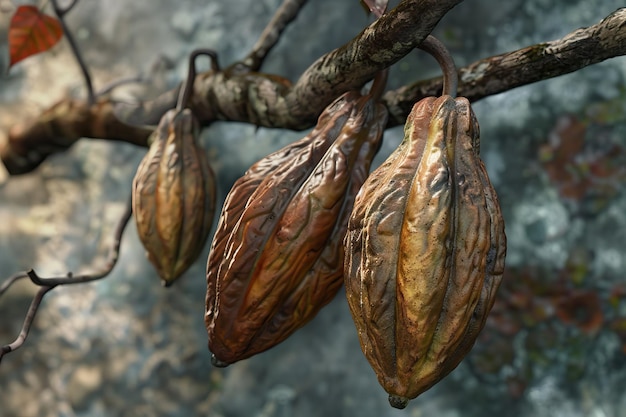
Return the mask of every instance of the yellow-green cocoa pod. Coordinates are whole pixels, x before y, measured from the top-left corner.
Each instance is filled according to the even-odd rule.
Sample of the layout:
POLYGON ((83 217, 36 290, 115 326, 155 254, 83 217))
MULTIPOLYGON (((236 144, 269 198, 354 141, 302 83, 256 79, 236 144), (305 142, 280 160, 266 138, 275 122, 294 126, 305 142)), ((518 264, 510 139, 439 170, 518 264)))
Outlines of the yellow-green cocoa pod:
POLYGON ((224 366, 266 350, 279 343, 314 317, 317 312, 333 298, 343 282, 343 244, 348 218, 355 196, 367 176, 371 162, 377 151, 388 116, 385 108, 368 97, 356 92, 347 92, 324 110, 312 132, 302 139, 264 158, 252 166, 233 186, 225 201, 208 260, 207 271, 206 325, 214 364, 224 366))
POLYGON ((383 164, 370 175, 356 199, 345 241, 345 278, 347 297, 363 351, 378 377, 380 383, 390 395, 390 404, 399 408, 435 384, 453 370, 470 350, 485 322, 503 273, 506 248, 504 225, 497 197, 478 154, 479 126, 467 99, 444 96, 424 99, 416 104, 406 122, 404 140, 383 164))
POLYGON ((139 237, 147 252, 147 256, 156 269, 165 286, 171 285, 197 258, 204 247, 214 218, 216 195, 216 182, 205 151, 197 142, 199 126, 189 108, 181 111, 170 110, 163 116, 158 127, 152 135, 149 150, 140 164, 133 181, 132 204, 139 237))

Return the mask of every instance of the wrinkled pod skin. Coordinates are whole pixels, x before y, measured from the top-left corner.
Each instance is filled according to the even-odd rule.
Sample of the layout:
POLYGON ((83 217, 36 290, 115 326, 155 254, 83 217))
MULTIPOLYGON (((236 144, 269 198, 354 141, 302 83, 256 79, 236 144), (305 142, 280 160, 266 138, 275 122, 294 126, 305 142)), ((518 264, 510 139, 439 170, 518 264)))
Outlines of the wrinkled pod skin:
POLYGON ((478 154, 479 128, 467 98, 427 97, 416 104, 406 122, 404 140, 383 164, 371 174, 356 199, 345 241, 345 280, 347 297, 364 354, 377 374, 380 383, 388 393, 391 405, 400 409, 452 371, 470 350, 485 322, 503 274, 506 246, 504 224, 497 197, 478 154))
POLYGON ((197 258, 204 247, 215 215, 216 185, 214 174, 209 165, 206 151, 195 142, 199 132, 199 126, 189 108, 181 111, 170 110, 162 118, 159 125, 152 135, 149 149, 139 166, 133 181, 132 204, 139 237, 147 252, 147 256, 156 269, 165 286, 171 285, 197 258))
POLYGON ((257 162, 235 183, 225 201, 207 263, 206 325, 209 337, 209 346, 215 366, 223 366, 244 359, 275 346, 313 318, 317 312, 333 298, 343 283, 343 240, 347 227, 347 222, 356 194, 368 175, 371 162, 378 150, 388 115, 385 108, 357 92, 348 92, 329 105, 320 116, 317 124, 310 134, 257 162))

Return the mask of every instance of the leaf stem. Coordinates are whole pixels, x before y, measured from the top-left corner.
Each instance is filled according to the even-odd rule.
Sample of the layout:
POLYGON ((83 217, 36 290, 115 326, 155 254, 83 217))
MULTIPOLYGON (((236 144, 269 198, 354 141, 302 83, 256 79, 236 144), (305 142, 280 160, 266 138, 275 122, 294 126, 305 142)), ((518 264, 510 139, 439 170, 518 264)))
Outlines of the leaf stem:
POLYGON ((67 40, 75 58, 76 59, 82 73, 86 86, 89 105, 95 103, 95 95, 90 74, 87 66, 83 58, 77 43, 71 31, 67 25, 64 18, 67 13, 75 6, 78 0, 74 0, 67 6, 63 8, 59 5, 58 0, 50 0, 53 6, 55 13, 59 19, 67 40))

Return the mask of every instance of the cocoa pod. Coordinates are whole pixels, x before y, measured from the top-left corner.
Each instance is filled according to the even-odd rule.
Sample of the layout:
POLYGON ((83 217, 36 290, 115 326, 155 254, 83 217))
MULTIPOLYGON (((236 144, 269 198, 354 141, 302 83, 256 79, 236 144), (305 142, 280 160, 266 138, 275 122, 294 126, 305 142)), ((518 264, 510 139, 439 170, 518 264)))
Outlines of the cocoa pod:
POLYGON ((390 395, 390 404, 402 409, 408 401, 428 389, 453 370, 470 350, 484 324, 503 274, 506 246, 504 224, 497 197, 478 154, 479 126, 467 99, 444 96, 426 98, 416 104, 406 122, 404 140, 382 165, 372 173, 356 199, 345 241, 345 280, 347 297, 364 354, 377 374, 379 382, 390 395))
POLYGON ((356 92, 348 92, 329 105, 320 116, 317 124, 310 134, 257 162, 234 184, 224 204, 207 263, 206 325, 214 364, 224 366, 266 350, 279 343, 314 317, 317 312, 333 298, 343 282, 343 244, 348 218, 355 196, 368 174, 371 162, 378 149, 388 115, 386 109, 369 97, 356 92))
POLYGON ((199 126, 189 108, 181 111, 170 110, 163 117, 158 127, 152 134, 149 150, 139 165, 133 182, 132 203, 139 237, 150 261, 155 267, 165 286, 171 285, 197 258, 204 247, 211 227, 215 211, 216 185, 214 174, 209 165, 207 154, 196 142, 199 131, 199 126))

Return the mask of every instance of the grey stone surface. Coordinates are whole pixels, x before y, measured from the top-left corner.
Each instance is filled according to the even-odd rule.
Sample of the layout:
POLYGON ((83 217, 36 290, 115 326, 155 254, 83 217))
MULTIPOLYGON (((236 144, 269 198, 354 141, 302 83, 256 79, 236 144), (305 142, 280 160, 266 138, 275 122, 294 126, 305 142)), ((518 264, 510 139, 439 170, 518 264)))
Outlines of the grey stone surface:
MULTIPOLYGON (((217 417, 426 416, 626 416, 626 341, 607 323, 610 318, 626 316, 624 300, 612 306, 605 295, 625 282, 626 196, 623 175, 598 184, 606 193, 574 200, 563 197, 538 155, 557 131, 558 121, 570 116, 588 122, 585 138, 589 150, 576 158, 592 158, 615 147, 626 149, 626 58, 618 58, 571 74, 485 99, 474 105, 482 131, 482 153, 503 207, 509 241, 507 265, 512 272, 534 267, 545 286, 558 281, 572 260, 582 262, 582 277, 576 288, 591 288, 601 294, 606 324, 590 335, 566 323, 526 322, 501 349, 489 350, 498 342, 488 333, 467 360, 445 380, 400 411, 389 408, 385 394, 360 350, 343 292, 309 324, 276 348, 222 370, 211 367, 203 321, 206 252, 178 283, 165 290, 147 260, 132 223, 124 236, 120 260, 111 277, 96 283, 58 288, 47 295, 25 347, 5 357, 0 369, 0 417, 63 416, 213 416, 217 417), (494 362, 503 363, 490 373, 483 370, 494 362)), ((88 271, 103 264, 117 218, 121 215, 132 177, 144 151, 124 144, 84 140, 65 153, 53 156, 34 173, 15 179, 0 175, 0 279, 31 266, 43 276, 88 271)), ((224 64, 244 56, 280 2, 276 0, 97 2, 82 0, 67 17, 79 38, 98 87, 117 78, 151 73, 156 86, 131 86, 117 92, 122 97, 153 93, 180 80, 186 70, 185 56, 195 47, 217 48, 224 64)), ((445 18, 436 32, 449 46, 459 64, 561 36, 581 26, 589 26, 623 5, 619 0, 579 1, 514 0, 499 3, 467 0, 445 18)), ((295 79, 314 59, 355 36, 368 21, 356 0, 342 1, 321 0, 309 3, 267 60, 264 70, 295 79)), ((0 141, 12 124, 33 115, 68 93, 81 94, 82 82, 66 44, 60 44, 52 52, 24 62, 0 78, 0 141)), ((203 140, 220 181, 221 200, 237 177, 255 160, 304 134, 218 122, 204 132, 203 140)), ((14 339, 35 288, 24 282, 0 298, 0 344, 14 339)), ((421 52, 403 59, 392 71, 391 86, 438 74, 434 61, 421 52)), ((377 161, 382 161, 401 140, 401 128, 389 130, 377 161)), ((0 12, 0 39, 5 39, 9 14, 0 12)), ((623 162, 623 153, 610 153, 618 164, 623 162)), ((550 301, 542 292, 536 298, 550 301)))

